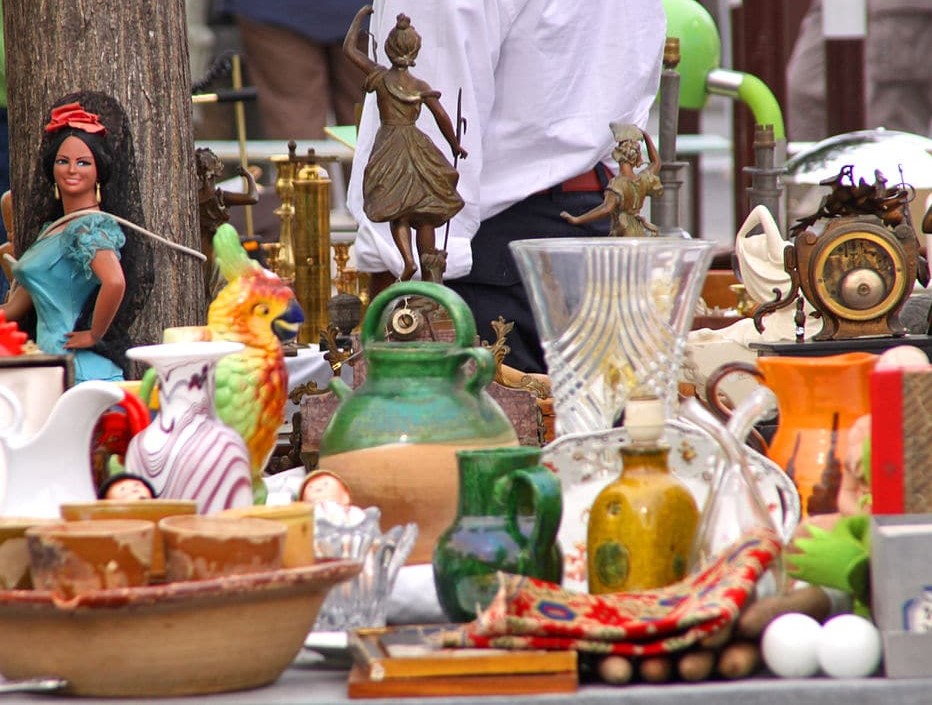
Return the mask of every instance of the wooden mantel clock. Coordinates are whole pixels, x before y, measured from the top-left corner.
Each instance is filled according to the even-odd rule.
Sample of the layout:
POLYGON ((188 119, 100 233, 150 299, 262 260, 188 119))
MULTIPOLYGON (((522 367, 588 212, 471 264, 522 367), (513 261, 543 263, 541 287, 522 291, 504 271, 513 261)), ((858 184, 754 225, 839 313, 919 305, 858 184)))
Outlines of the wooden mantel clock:
POLYGON ((904 336, 908 332, 898 317, 914 287, 919 267, 919 244, 914 230, 904 217, 908 201, 906 188, 886 189, 878 172, 876 183, 844 186, 842 178, 851 174, 844 171, 830 182, 836 187, 831 196, 827 196, 817 213, 798 222, 792 246, 784 249, 784 266, 791 279, 791 286, 784 297, 775 289, 776 300, 760 305, 754 317, 758 330, 763 331, 763 316, 795 301, 800 292, 823 320, 823 328, 813 339, 819 341, 881 336, 904 336), (818 234, 808 226, 826 217, 825 229, 818 234))

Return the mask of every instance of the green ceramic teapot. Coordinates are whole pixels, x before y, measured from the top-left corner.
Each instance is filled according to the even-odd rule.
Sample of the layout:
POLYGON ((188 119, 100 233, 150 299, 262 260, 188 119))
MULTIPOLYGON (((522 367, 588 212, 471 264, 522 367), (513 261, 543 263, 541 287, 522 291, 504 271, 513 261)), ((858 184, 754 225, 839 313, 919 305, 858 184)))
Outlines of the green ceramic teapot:
POLYGON ((354 505, 380 507, 383 528, 416 521, 420 535, 408 563, 429 563, 438 535, 453 522, 456 512, 458 477, 456 454, 457 450, 519 444, 513 424, 486 391, 494 376, 494 360, 489 350, 475 346, 476 324, 465 301, 451 289, 437 283, 410 281, 396 283, 379 294, 368 307, 361 329, 361 345, 367 368, 365 381, 354 391, 336 377, 329 386, 342 400, 321 437, 319 467, 339 474, 349 487, 354 505), (439 303, 448 313, 454 329, 454 342, 418 341, 396 342, 385 340, 386 321, 399 297, 422 296, 439 303))

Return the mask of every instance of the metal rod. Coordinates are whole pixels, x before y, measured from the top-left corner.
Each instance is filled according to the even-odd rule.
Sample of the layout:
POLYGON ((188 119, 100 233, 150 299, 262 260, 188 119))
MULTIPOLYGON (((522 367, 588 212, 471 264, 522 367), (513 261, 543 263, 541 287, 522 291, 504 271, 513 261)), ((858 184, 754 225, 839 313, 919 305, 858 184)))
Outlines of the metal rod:
POLYGON ((688 167, 688 163, 677 160, 676 138, 678 131, 679 112, 680 78, 676 68, 680 60, 680 41, 678 37, 667 37, 664 50, 660 89, 660 114, 659 156, 661 161, 660 177, 663 188, 663 194, 651 198, 651 220, 659 228, 661 235, 668 236, 689 237, 689 233, 680 226, 680 206, 679 191, 685 180, 685 171, 688 167))
POLYGON ((257 96, 257 91, 255 87, 247 87, 245 88, 220 90, 213 92, 192 95, 192 104, 198 104, 232 102, 248 100, 255 100, 257 96))
MULTIPOLYGON (((248 165, 246 142, 245 107, 242 100, 236 100, 234 104, 234 109, 237 137, 239 143, 240 161, 241 166, 246 169, 248 165)), ((234 90, 241 90, 243 86, 241 67, 241 62, 239 54, 234 54, 232 58, 232 81, 234 90)), ((252 206, 247 204, 244 207, 245 228, 247 237, 252 238, 254 233, 252 206)), ((243 176, 244 189, 248 188, 248 180, 243 176)))

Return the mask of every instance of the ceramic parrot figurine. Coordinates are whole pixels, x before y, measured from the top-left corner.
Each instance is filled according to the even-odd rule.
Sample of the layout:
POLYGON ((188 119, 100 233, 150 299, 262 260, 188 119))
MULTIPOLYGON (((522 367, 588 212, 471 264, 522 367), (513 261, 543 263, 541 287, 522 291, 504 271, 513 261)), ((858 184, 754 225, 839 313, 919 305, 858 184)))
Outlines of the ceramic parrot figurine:
POLYGON ((217 367, 215 405, 218 418, 242 434, 249 452, 256 503, 264 503, 266 494, 261 475, 275 447, 287 400, 288 382, 282 343, 295 338, 305 317, 292 289, 273 273, 248 256, 235 229, 228 223, 218 227, 213 239, 215 259, 227 283, 209 306, 207 326, 212 340, 226 340, 244 343, 244 351, 221 358, 217 367))

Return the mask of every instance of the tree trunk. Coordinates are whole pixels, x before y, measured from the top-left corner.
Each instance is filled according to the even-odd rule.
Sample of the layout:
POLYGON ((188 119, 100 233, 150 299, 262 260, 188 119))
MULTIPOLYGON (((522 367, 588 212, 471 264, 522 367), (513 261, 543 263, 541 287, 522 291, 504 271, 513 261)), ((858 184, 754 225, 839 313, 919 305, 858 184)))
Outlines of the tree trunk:
MULTIPOLYGON (((12 184, 16 251, 35 238, 35 233, 19 232, 19 224, 28 222, 29 199, 16 196, 29 193, 39 172, 38 155, 45 120, 54 102, 75 91, 96 91, 112 95, 125 109, 134 143, 145 227, 167 239, 197 250, 199 246, 189 65, 184 0, 4 0, 3 16, 6 41, 12 184)), ((151 296, 131 332, 134 345, 158 342, 165 327, 204 324, 207 309, 200 260, 156 242, 151 247, 156 276, 151 296)), ((146 237, 132 230, 126 237, 146 237)))

